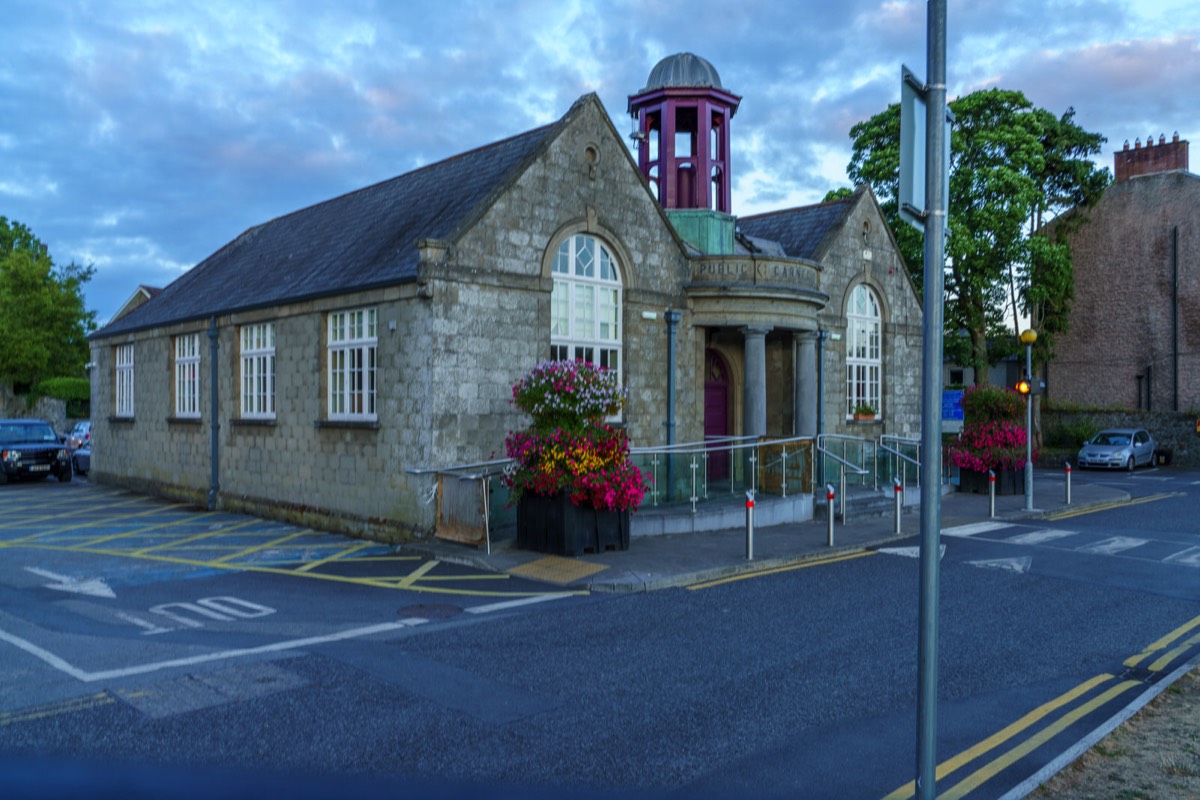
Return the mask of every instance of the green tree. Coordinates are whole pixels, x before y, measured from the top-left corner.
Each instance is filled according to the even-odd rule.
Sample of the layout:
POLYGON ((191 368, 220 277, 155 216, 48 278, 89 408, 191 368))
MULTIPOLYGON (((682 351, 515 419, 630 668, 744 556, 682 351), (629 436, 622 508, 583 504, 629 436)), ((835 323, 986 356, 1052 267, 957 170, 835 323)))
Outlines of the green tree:
MULTIPOLYGON (((1015 332, 1008 328, 1007 306, 1030 313, 1035 327, 1063 330, 1074 289, 1070 255, 1062 239, 1029 234, 1040 231, 1044 219, 1076 204, 1094 201, 1109 181, 1107 170, 1098 170, 1087 157, 1098 152, 1104 138, 1076 126, 1072 108, 1060 117, 1033 106, 1021 92, 994 88, 975 92, 949 103, 956 119, 952 129, 945 298, 946 354, 965 366, 973 366, 984 383, 989 363, 1016 349, 1015 332), (989 341, 1001 343, 990 352, 989 341)), ((853 181, 870 183, 896 236, 900 250, 918 287, 923 284, 924 237, 898 217, 900 109, 895 105, 850 129, 854 152, 847 172, 853 181)), ((1039 350, 1047 353, 1053 337, 1039 337, 1039 350)))
POLYGON ((56 268, 45 247, 26 226, 0 216, 0 378, 18 385, 32 385, 40 380, 53 377, 82 377, 89 354, 88 334, 95 329, 95 312, 84 309, 83 288, 94 272, 93 268, 73 264, 56 268))

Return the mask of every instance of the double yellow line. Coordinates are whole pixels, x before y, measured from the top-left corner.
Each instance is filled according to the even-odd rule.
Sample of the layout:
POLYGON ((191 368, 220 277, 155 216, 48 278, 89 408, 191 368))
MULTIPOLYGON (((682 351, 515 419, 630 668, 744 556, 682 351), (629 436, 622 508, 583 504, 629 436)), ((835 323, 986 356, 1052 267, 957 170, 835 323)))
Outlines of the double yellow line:
POLYGON ((1079 509, 1073 509, 1045 515, 1044 519, 1051 520, 1058 520, 1092 513, 1117 508, 1148 503, 1185 495, 1185 492, 1170 492, 1125 500, 1099 504, 1079 509))
MULTIPOLYGON (((935 772, 936 780, 940 781, 1023 733, 1055 712, 1103 687, 1107 687, 1019 744, 997 756, 945 791, 938 794, 939 800, 956 800, 970 793, 1089 714, 1134 688, 1146 684, 1139 680, 1121 680, 1110 674, 1100 674, 1030 712, 990 737, 938 765, 935 772)), ((1200 615, 1147 647, 1143 653, 1124 662, 1125 666, 1133 667, 1200 627, 1200 615)), ((1200 633, 1162 656, 1147 667, 1149 671, 1160 672, 1192 646, 1200 642, 1200 633)), ((909 782, 886 796, 884 800, 905 800, 915 795, 915 782, 909 782)))
POLYGON ((875 551, 861 551, 808 560, 776 567, 772 567, 742 572, 726 577, 689 585, 685 588, 691 590, 705 589, 728 583, 807 568, 819 566, 875 555, 875 551))

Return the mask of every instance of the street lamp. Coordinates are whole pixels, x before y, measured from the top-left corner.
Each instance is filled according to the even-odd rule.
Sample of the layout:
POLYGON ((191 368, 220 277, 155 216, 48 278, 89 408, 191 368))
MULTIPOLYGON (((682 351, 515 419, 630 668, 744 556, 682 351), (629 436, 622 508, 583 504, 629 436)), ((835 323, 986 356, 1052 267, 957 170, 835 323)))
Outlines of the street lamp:
POLYGON ((1023 393, 1026 401, 1026 419, 1027 455, 1024 474, 1025 492, 1025 511, 1033 511, 1033 476, 1032 453, 1032 394, 1033 381, 1032 364, 1032 346, 1038 337, 1034 329, 1027 329, 1020 334, 1020 341, 1026 346, 1026 364, 1023 393))

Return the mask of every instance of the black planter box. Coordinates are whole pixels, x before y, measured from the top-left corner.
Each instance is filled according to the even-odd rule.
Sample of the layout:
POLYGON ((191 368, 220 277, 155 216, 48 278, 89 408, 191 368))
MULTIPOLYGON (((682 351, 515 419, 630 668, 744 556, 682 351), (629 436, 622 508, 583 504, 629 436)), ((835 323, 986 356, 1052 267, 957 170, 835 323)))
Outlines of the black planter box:
POLYGON ((576 506, 565 491, 547 497, 527 492, 520 497, 517 509, 517 548, 568 556, 575 556, 588 552, 599 553, 609 549, 627 551, 629 544, 630 511, 599 511, 593 508, 576 506))
MULTIPOLYGON (((996 495, 1023 495, 1025 490, 1024 483, 1024 467, 1017 469, 996 471, 996 495)), ((960 469, 959 491, 989 494, 989 473, 965 469, 960 469)))

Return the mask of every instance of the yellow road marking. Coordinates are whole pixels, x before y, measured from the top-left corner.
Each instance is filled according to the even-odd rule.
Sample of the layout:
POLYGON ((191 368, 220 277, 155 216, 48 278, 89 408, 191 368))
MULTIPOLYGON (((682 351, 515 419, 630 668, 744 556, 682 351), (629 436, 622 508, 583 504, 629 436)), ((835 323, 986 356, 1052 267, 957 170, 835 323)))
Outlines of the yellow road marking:
POLYGON ((282 536, 261 544, 244 548, 216 559, 217 562, 229 562, 235 559, 276 546, 312 533, 309 529, 299 531, 282 536))
MULTIPOLYGON (((118 524, 123 521, 158 513, 162 513, 163 509, 156 508, 134 514, 130 514, 115 518, 107 518, 87 523, 58 528, 33 534, 17 539, 0 542, 0 546, 6 547, 29 544, 45 537, 66 533, 72 533, 96 526, 118 524)), ((182 520, 175 520, 146 527, 138 530, 148 530, 178 524, 183 521, 191 518, 185 516, 182 520)), ((117 534, 110 534, 95 538, 97 542, 127 535, 131 532, 127 531, 117 534)))
POLYGON ((779 567, 746 572, 724 578, 690 585, 685 588, 691 590, 703 589, 727 583, 790 571, 824 565, 874 555, 873 550, 813 560, 779 567))
POLYGON ((1125 661, 1124 666, 1133 667, 1154 653, 1167 647, 1176 640, 1200 625, 1200 615, 1178 627, 1147 647, 1142 653, 1125 661))
POLYGON ((1128 680, 1120 683, 1069 713, 1019 745, 978 770, 943 794, 939 795, 939 800, 957 800, 975 789, 994 776, 1057 735, 1083 717, 1132 688, 1141 685, 1140 681, 1128 680))
POLYGON ((1184 495, 1180 491, 1155 495, 1138 498, 1133 498, 1127 501, 1114 501, 1076 510, 1070 510, 1047 515, 1043 518, 1050 520, 1058 520, 1106 510, 1158 501, 1184 495))
MULTIPOLYGON (((341 576, 334 574, 317 572, 299 573, 294 570, 247 563, 234 564, 218 561, 185 558, 156 554, 149 554, 137 557, 144 560, 233 571, 252 572, 285 576, 300 575, 305 578, 379 588, 400 589, 437 594, 490 597, 539 597, 549 593, 541 591, 520 592, 450 589, 421 583, 408 586, 400 586, 394 581, 382 581, 374 578, 341 576)), ((84 549, 44 544, 30 544, 28 548, 61 552, 82 552, 117 557, 130 557, 126 551, 97 548, 84 549)), ((585 590, 573 594, 588 594, 585 590)))
POLYGON ((324 565, 330 562, 343 559, 343 557, 375 545, 373 542, 364 542, 348 548, 344 550, 326 558, 306 563, 295 570, 298 572, 307 572, 324 565))
POLYGON ((109 705, 115 702, 115 698, 104 691, 88 696, 79 697, 13 712, 0 712, 0 728, 17 723, 59 716, 109 705))
POLYGON ((415 582, 440 563, 434 559, 423 564, 396 584, 396 588, 410 588, 415 582))
MULTIPOLYGON (((1090 691, 1097 686, 1115 678, 1110 674, 1101 674, 1031 711, 993 735, 942 763, 937 766, 934 777, 938 781, 999 746, 1056 710, 1090 691)), ((884 800, 901 800, 912 797, 915 793, 915 780, 885 796, 884 800)))
POLYGON ((1153 672, 1162 672, 1164 668, 1181 655, 1186 652, 1194 645, 1200 642, 1200 633, 1185 642, 1181 645, 1169 651, 1149 665, 1147 669, 1153 672))
POLYGON ((258 520, 250 519, 237 524, 224 527, 180 539, 175 539, 132 551, 130 555, 137 556, 160 549, 177 547, 192 542, 220 536, 253 524, 258 520))
MULTIPOLYGON (((132 498, 120 502, 95 506, 84 506, 60 513, 45 515, 29 518, 20 518, 0 525, 0 530, 15 527, 20 527, 37 522, 57 520, 65 518, 82 516, 91 512, 98 511, 130 505, 144 504, 144 499, 132 498)), ((184 504, 168 504, 166 508, 188 507, 184 504)), ((164 507, 158 506, 146 513, 156 511, 163 511, 164 507)))

